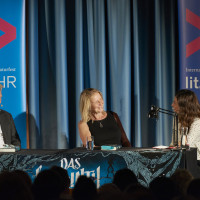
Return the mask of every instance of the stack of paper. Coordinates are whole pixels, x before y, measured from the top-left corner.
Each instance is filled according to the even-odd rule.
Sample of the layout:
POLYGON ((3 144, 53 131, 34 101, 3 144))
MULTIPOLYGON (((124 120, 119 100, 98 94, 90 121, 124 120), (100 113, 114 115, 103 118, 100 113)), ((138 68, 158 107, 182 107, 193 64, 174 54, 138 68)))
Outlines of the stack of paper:
POLYGON ((169 148, 169 146, 165 146, 159 145, 161 146, 155 146, 152 148, 159 149, 165 149, 169 148))
POLYGON ((20 147, 12 145, 5 144, 2 146, 0 146, 0 152, 15 152, 20 150, 20 147))

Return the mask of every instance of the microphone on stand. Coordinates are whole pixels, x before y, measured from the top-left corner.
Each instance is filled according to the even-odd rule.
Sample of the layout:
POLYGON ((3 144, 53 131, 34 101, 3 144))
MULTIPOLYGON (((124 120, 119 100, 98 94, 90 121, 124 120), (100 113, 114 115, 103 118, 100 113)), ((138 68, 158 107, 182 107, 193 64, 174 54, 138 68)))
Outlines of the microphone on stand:
POLYGON ((150 111, 148 113, 148 117, 150 118, 154 118, 158 119, 158 116, 159 108, 153 105, 152 104, 150 111))
POLYGON ((152 104, 150 111, 148 113, 148 117, 150 118, 154 118, 158 119, 158 114, 159 112, 162 113, 173 116, 174 118, 174 124, 173 135, 174 145, 178 147, 178 117, 177 113, 176 113, 172 111, 160 108, 153 105, 152 104), (176 126, 176 130, 175 128, 176 126))

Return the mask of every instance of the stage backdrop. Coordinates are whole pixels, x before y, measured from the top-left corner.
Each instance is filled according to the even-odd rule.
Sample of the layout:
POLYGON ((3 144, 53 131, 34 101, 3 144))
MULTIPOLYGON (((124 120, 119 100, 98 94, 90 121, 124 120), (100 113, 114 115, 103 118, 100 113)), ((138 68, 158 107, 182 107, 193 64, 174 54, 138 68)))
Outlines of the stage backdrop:
POLYGON ((197 95, 199 100, 200 100, 200 89, 199 91, 200 85, 199 81, 200 77, 200 50, 199 52, 200 46, 200 1, 198 0, 185 0, 179 1, 181 0, 178 1, 179 13, 179 32, 180 54, 180 88, 183 89, 189 89, 194 91, 197 95))
POLYGON ((99 89, 103 93, 105 109, 117 112, 120 118, 127 135, 133 146, 144 147, 158 145, 169 145, 171 141, 172 129, 172 117, 165 115, 160 115, 158 120, 148 119, 147 114, 152 104, 167 109, 171 109, 171 104, 173 100, 176 88, 176 71, 178 55, 176 38, 177 34, 177 1, 171 0, 107 0, 103 1, 95 0, 50 0, 28 0, 27 5, 28 57, 27 64, 29 71, 29 86, 28 90, 30 148, 57 149, 80 147, 81 143, 78 130, 78 123, 80 119, 79 104, 79 96, 83 89, 91 87, 99 89))
POLYGON ((2 100, 1 109, 5 110, 12 114, 18 132, 22 143, 22 148, 26 148, 26 75, 25 68, 26 70, 25 49, 25 0, 0 0, 0 84, 2 84, 4 88, 2 91, 2 100))

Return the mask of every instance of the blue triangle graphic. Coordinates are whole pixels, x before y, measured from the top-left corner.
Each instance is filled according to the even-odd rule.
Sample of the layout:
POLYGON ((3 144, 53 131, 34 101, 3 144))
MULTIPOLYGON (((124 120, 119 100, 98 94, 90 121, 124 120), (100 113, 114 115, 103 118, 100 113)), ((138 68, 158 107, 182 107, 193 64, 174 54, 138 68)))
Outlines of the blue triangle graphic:
POLYGON ((0 37, 5 34, 4 32, 0 30, 0 37))

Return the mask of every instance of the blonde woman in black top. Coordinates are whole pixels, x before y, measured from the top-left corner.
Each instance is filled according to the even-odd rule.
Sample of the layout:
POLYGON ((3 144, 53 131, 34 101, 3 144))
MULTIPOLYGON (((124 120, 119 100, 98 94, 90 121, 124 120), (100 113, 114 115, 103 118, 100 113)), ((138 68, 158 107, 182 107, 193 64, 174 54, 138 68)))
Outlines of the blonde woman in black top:
POLYGON ((124 147, 130 147, 131 145, 127 137, 119 118, 117 114, 111 111, 105 111, 104 108, 104 102, 102 94, 100 91, 92 88, 88 88, 83 91, 80 96, 80 106, 81 118, 82 118, 78 125, 80 137, 84 146, 86 146, 86 137, 91 135, 94 136, 94 142, 95 146, 99 146, 107 144, 116 144, 121 145, 124 147))

